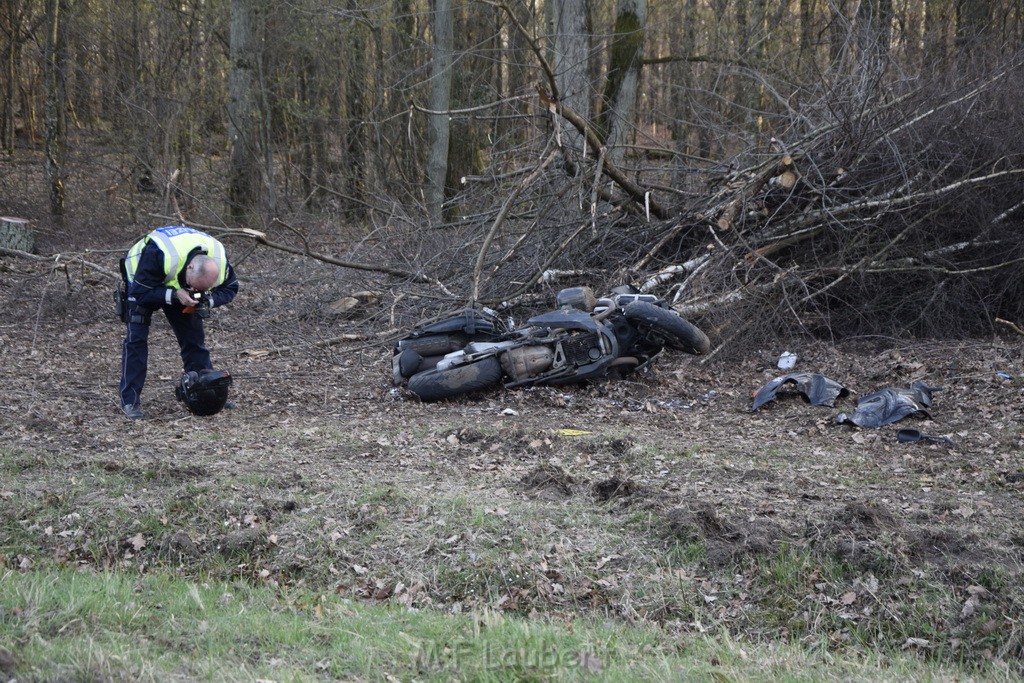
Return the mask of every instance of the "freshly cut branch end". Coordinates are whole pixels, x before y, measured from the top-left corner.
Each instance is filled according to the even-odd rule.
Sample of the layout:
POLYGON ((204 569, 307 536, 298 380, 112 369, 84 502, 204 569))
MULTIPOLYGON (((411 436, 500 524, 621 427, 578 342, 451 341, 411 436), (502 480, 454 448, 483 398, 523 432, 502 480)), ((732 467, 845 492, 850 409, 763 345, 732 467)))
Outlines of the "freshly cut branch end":
POLYGON ((1004 319, 999 318, 995 318, 995 322, 1003 325, 1007 327, 1014 332, 1019 335, 1024 336, 1024 329, 1012 322, 1004 319))

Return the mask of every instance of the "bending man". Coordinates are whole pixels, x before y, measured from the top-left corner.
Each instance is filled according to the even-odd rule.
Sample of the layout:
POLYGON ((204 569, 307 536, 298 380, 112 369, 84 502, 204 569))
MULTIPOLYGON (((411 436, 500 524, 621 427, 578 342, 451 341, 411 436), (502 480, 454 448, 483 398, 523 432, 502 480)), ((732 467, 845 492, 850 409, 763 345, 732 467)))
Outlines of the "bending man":
POLYGON ((148 340, 151 317, 155 310, 162 309, 178 341, 185 372, 212 369, 210 354, 205 345, 203 319, 197 312, 200 302, 197 294, 208 297, 210 306, 217 307, 230 303, 237 294, 239 285, 222 244, 208 234, 184 226, 169 226, 154 230, 133 245, 122 263, 122 271, 127 287, 127 332, 123 343, 121 380, 119 390, 122 410, 129 419, 142 419, 141 396, 146 377, 148 361, 148 340))

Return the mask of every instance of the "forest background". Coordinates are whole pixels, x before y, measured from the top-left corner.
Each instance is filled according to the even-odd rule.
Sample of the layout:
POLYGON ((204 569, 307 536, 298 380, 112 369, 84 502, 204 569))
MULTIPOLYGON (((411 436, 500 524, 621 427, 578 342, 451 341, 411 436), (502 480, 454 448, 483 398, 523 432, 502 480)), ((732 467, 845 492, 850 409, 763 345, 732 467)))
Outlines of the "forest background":
POLYGON ((491 304, 530 303, 529 295, 582 281, 600 287, 628 283, 665 295, 728 348, 767 334, 833 337, 848 334, 940 335, 985 333, 1022 317, 1021 66, 1024 20, 1020 3, 971 0, 769 2, 761 0, 483 2, 195 2, 6 1, 2 9, 4 68, 0 144, 7 154, 9 182, 17 182, 16 150, 41 150, 50 206, 18 204, 7 187, 4 212, 36 221, 41 244, 85 206, 75 193, 92 194, 78 178, 96 179, 119 213, 99 221, 134 224, 142 209, 223 232, 248 228, 248 238, 319 256, 402 285, 390 293, 491 304))

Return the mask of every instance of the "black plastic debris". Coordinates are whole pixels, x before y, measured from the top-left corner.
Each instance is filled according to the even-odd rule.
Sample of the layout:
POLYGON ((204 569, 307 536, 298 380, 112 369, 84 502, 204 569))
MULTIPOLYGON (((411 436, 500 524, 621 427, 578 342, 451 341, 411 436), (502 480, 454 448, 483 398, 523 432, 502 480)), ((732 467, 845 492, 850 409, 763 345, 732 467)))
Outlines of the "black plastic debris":
POLYGON ((758 390, 754 397, 751 411, 756 411, 764 404, 776 399, 777 392, 784 385, 793 383, 804 400, 812 405, 832 407, 836 399, 850 394, 848 389, 839 383, 820 374, 804 372, 797 372, 788 374, 775 378, 758 390))
POLYGON ((922 381, 916 381, 908 388, 885 388, 860 399, 853 414, 840 413, 836 418, 836 422, 843 424, 851 424, 865 428, 874 428, 895 422, 911 415, 924 419, 931 419, 932 392, 941 391, 943 387, 933 387, 922 381))

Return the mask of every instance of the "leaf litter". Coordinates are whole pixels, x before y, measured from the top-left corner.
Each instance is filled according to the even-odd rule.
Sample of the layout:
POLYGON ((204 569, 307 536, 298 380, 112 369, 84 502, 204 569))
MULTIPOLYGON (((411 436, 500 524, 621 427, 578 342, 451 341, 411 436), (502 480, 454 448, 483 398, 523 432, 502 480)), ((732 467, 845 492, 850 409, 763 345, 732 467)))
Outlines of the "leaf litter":
MULTIPOLYGON (((840 562, 850 576, 820 579, 826 606, 848 622, 885 616, 873 603, 911 602, 929 586, 951 596, 950 608, 937 618, 951 643, 1006 635, 990 656, 1012 655, 1022 607, 1024 448, 1024 354, 1018 339, 938 342, 807 344, 800 351, 801 366, 836 378, 852 391, 833 408, 776 400, 751 415, 748 397, 777 374, 772 349, 732 363, 666 354, 642 381, 553 389, 497 390, 464 400, 424 405, 391 388, 387 344, 316 347, 254 357, 246 349, 281 346, 280 324, 259 322, 274 299, 274 257, 255 255, 250 290, 213 320, 208 335, 217 365, 233 372, 235 409, 207 419, 187 416, 172 396, 178 352, 165 326, 154 328, 144 422, 126 423, 114 404, 121 330, 111 317, 73 306, 35 321, 46 278, 4 283, 32 294, 3 328, 7 407, 0 416, 1 506, 19 525, 5 544, 4 565, 27 572, 42 561, 138 571, 161 567, 190 577, 226 564, 235 577, 257 582, 314 585, 362 599, 457 611, 487 607, 530 615, 595 613, 693 631, 715 622, 753 637, 766 627, 755 619, 773 599, 762 581, 765 564, 795 548, 820 563, 840 562), (955 436, 959 449, 896 441, 897 424, 863 430, 833 423, 834 414, 881 385, 908 385, 917 379, 944 385, 927 418, 903 421, 930 433, 955 436)), ((895 645, 917 650, 934 647, 935 640, 910 633, 895 645)), ((106 300, 98 285, 89 297, 106 300)))

